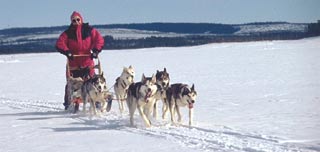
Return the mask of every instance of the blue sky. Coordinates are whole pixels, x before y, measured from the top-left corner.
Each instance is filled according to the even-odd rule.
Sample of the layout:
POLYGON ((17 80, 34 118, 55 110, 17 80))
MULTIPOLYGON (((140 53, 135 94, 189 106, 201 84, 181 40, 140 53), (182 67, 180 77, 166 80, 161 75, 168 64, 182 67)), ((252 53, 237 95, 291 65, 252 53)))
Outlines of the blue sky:
POLYGON ((69 18, 73 10, 79 11, 83 16, 86 22, 93 24, 133 23, 164 22, 197 22, 236 24, 254 22, 277 21, 284 21, 296 23, 306 23, 315 22, 320 19, 320 0, 50 0, 3 0, 0 6, 0 29, 16 27, 34 27, 51 26, 68 25, 70 21, 69 18))

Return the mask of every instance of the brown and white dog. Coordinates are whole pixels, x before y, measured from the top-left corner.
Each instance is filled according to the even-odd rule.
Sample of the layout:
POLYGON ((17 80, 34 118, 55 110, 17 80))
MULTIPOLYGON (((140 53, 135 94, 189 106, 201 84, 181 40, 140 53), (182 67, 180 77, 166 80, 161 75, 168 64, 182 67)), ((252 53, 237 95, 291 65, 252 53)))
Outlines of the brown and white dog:
POLYGON ((130 122, 131 126, 134 126, 134 120, 133 118, 135 110, 138 109, 140 115, 146 126, 146 127, 150 127, 151 126, 150 115, 152 111, 153 105, 154 107, 155 98, 154 96, 157 90, 156 82, 156 78, 154 75, 151 77, 145 77, 143 73, 141 82, 134 83, 129 86, 127 98, 127 103, 129 111, 130 118, 130 122))
POLYGON ((118 101, 120 113, 123 113, 124 109, 125 111, 124 101, 126 100, 127 96, 127 92, 129 87, 134 81, 135 72, 134 68, 130 65, 127 69, 127 67, 124 67, 122 72, 120 76, 120 77, 117 78, 115 83, 114 85, 114 89, 116 98, 118 101))
POLYGON ((189 125, 192 125, 193 123, 193 106, 195 102, 197 96, 197 92, 196 92, 193 84, 191 88, 186 84, 178 83, 170 85, 166 93, 171 116, 171 120, 173 124, 176 124, 175 113, 176 111, 178 115, 178 121, 180 124, 182 116, 180 111, 180 107, 185 107, 186 105, 189 109, 189 125))

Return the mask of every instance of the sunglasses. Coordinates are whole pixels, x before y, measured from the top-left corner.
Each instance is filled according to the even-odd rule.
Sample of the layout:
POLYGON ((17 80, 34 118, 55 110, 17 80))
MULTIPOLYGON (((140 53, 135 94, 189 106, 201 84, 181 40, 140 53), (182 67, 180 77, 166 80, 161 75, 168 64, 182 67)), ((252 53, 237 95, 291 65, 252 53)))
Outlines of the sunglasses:
POLYGON ((80 18, 76 18, 78 19, 72 19, 72 23, 73 21, 75 23, 80 21, 80 18))

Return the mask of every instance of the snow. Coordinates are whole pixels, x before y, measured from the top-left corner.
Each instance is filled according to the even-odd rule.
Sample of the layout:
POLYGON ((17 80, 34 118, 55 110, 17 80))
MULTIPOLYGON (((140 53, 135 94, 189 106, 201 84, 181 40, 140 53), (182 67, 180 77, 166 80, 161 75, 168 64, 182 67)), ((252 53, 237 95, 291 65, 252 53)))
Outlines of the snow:
POLYGON ((109 87, 113 85, 117 77, 121 74, 123 66, 132 65, 136 70, 135 81, 140 81, 143 72, 147 77, 166 67, 170 74, 171 84, 180 82, 190 84, 194 83, 198 94, 194 109, 194 126, 188 127, 187 109, 183 109, 183 124, 179 126, 173 126, 168 119, 152 119, 153 127, 145 128, 137 112, 135 116, 136 127, 130 127, 127 113, 121 115, 118 110, 118 105, 115 101, 110 112, 101 117, 90 118, 82 114, 71 114, 63 110, 63 99, 65 80, 65 65, 66 59, 61 54, 55 53, 4 55, 0 55, 0 68, 3 72, 0 76, 0 136, 0 143, 1 151, 10 152, 31 151, 36 152, 75 151, 79 152, 96 151, 166 151, 177 152, 184 151, 188 152, 199 151, 266 151, 270 152, 279 151, 320 151, 320 61, 320 37, 288 41, 264 41, 260 42, 211 44, 192 47, 140 49, 130 50, 106 50, 101 53, 100 57, 109 87))
POLYGON ((270 33, 279 32, 287 31, 296 32, 305 32, 307 29, 307 25, 305 24, 296 24, 284 23, 280 23, 278 24, 260 25, 242 25, 236 26, 241 29, 240 30, 234 33, 237 35, 244 35, 254 33, 259 33, 272 32, 270 33))
POLYGON ((101 28, 97 28, 97 29, 101 34, 103 36, 107 36, 107 35, 111 36, 115 39, 138 39, 150 37, 154 36, 157 37, 179 37, 189 35, 187 34, 181 34, 164 32, 152 31, 143 30, 125 29, 119 28, 111 29, 101 28))

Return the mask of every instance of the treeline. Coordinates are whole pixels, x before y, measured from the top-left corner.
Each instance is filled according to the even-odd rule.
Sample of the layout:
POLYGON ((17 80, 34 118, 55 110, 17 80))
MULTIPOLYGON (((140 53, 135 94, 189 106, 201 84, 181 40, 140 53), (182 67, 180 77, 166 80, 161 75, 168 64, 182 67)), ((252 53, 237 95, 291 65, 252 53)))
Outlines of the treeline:
POLYGON ((195 35, 180 37, 152 37, 137 39, 115 39, 111 36, 104 37, 106 42, 105 49, 123 49, 140 48, 163 47, 169 47, 190 46, 201 45, 211 43, 234 42, 246 42, 250 41, 273 40, 291 40, 304 38, 307 35, 304 33, 294 33, 289 32, 285 33, 273 33, 257 35, 245 36, 237 35, 239 36, 233 35, 216 36, 210 35, 195 35))
MULTIPOLYGON (((206 24, 202 23, 197 24, 183 23, 159 23, 137 24, 122 24, 108 25, 107 28, 123 28, 141 30, 159 31, 162 32, 189 33, 184 36, 170 37, 156 37, 154 36, 137 39, 117 39, 111 36, 104 36, 105 42, 104 49, 128 49, 139 48, 162 47, 168 47, 191 46, 211 43, 234 42, 259 41, 264 40, 291 40, 320 35, 320 20, 316 23, 308 24, 306 31, 275 31, 251 33, 247 35, 239 35, 233 34, 235 31, 237 26, 227 26, 220 24, 206 24), (213 33, 221 33, 219 34, 211 34, 213 33)), ((55 52, 55 43, 58 38, 40 38, 36 39, 20 38, 25 35, 32 34, 36 36, 38 34, 57 34, 57 31, 61 31, 59 33, 67 28, 67 26, 62 26, 60 27, 28 28, 20 28, 0 30, 0 54, 24 53, 47 52, 55 52), (9 41, 4 37, 13 37, 16 36, 21 37, 14 41, 9 41)), ((258 25, 271 24, 273 23, 250 23, 249 25, 258 25)), ((105 25, 98 25, 97 28, 106 28, 105 25)))
POLYGON ((308 29, 307 32, 308 36, 319 36, 320 34, 320 21, 319 19, 317 23, 312 23, 308 25, 308 29))
MULTIPOLYGON (((129 49, 140 48, 163 47, 169 47, 190 46, 201 45, 211 43, 234 42, 260 41, 263 40, 287 40, 298 39, 306 37, 306 33, 292 33, 288 32, 286 33, 277 33, 259 34, 247 36, 235 35, 226 35, 222 36, 206 35, 194 35, 179 37, 153 37, 155 36, 145 38, 137 39, 115 39, 111 36, 104 37, 106 43, 105 44, 104 49, 108 50, 113 49, 129 49)), ((20 43, 18 41, 16 45, 0 45, 0 54, 23 53, 53 52, 57 51, 56 50, 54 45, 57 39, 40 39, 42 40, 35 41, 33 40, 27 43, 18 44, 20 43)))
POLYGON ((39 27, 21 28, 16 28, 4 29, 0 30, 0 35, 7 36, 19 36, 33 34, 51 34, 56 31, 63 31, 69 26, 59 26, 55 27, 39 27))
POLYGON ((34 53, 49 52, 53 52, 55 51, 55 47, 54 46, 57 39, 39 39, 37 40, 27 40, 29 41, 24 40, 23 42, 16 41, 18 42, 13 42, 16 43, 11 45, 5 44, 7 45, 2 45, 2 43, 0 40, 0 54, 6 54, 25 53, 34 53))
POLYGON ((232 25, 223 24, 203 23, 141 23, 137 24, 121 24, 103 25, 99 25, 94 27, 103 28, 122 28, 127 29, 144 30, 149 31, 168 32, 172 32, 182 34, 205 34, 203 33, 210 34, 232 34, 240 29, 238 28, 237 28, 232 25))

